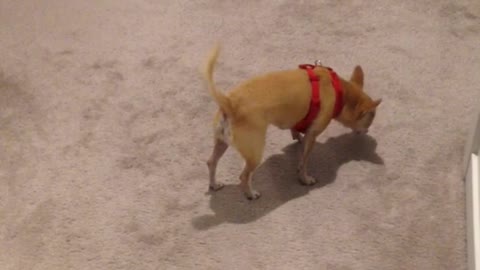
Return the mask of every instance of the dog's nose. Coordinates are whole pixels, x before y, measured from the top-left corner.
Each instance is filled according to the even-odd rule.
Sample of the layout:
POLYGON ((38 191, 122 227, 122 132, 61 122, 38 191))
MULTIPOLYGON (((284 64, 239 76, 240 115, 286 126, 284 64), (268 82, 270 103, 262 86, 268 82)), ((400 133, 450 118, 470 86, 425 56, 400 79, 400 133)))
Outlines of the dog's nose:
POLYGON ((365 134, 369 133, 368 132, 368 129, 357 129, 359 130, 355 130, 355 133, 360 135, 365 134))

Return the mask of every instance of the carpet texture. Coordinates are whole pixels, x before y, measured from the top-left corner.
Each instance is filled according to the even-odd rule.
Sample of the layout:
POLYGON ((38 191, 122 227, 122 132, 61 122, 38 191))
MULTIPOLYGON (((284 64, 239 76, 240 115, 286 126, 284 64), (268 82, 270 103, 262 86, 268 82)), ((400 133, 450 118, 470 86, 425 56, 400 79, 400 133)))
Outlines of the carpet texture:
POLYGON ((318 1, 222 1, 218 0, 184 1, 122 0, 54 1, 0 0, 0 269, 340 269, 466 269, 465 204, 462 159, 468 129, 480 99, 480 2, 475 0, 383 1, 330 0, 318 1), (213 144, 210 125, 216 106, 197 72, 217 39, 224 45, 215 76, 218 86, 225 91, 247 78, 268 71, 293 68, 318 59, 347 79, 356 64, 361 64, 366 74, 365 90, 374 98, 383 98, 369 136, 352 136, 339 124, 333 124, 319 138, 310 160, 311 173, 320 181, 313 188, 299 185, 295 172, 300 147, 291 140, 289 132, 269 128, 264 162, 255 174, 255 186, 263 195, 258 201, 246 201, 236 185, 244 163, 232 148, 219 163, 218 177, 227 187, 215 194, 207 193, 208 175, 205 163, 213 144))

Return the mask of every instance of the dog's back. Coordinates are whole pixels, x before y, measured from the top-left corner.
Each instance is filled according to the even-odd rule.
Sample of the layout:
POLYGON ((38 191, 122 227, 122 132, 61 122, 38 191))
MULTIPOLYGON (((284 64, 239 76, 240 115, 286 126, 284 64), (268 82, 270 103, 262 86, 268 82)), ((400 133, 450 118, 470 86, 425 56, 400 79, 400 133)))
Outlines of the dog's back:
POLYGON ((265 125, 272 124, 282 129, 287 129, 303 118, 308 111, 311 96, 311 92, 309 82, 305 79, 306 74, 300 70, 287 70, 274 72, 262 75, 247 81, 241 84, 228 93, 228 97, 231 103, 237 119, 251 120, 265 125))

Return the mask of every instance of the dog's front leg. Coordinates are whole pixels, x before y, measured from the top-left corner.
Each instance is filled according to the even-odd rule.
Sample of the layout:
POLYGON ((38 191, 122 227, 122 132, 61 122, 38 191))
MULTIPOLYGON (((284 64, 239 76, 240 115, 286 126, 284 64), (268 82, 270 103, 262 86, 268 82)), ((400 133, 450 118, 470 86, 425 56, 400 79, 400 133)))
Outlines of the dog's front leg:
POLYGON ((316 183, 316 179, 307 173, 307 165, 310 154, 316 140, 317 136, 323 132, 330 122, 330 118, 321 118, 318 122, 313 124, 309 129, 303 138, 303 153, 300 160, 298 168, 299 177, 302 184, 307 185, 312 185, 316 183))
POLYGON ((289 130, 291 131, 291 135, 293 140, 297 140, 300 144, 303 140, 303 137, 300 132, 297 131, 293 129, 289 130))
POLYGON ((302 154, 298 168, 299 177, 302 184, 307 185, 312 185, 316 183, 316 179, 309 175, 308 175, 306 167, 308 159, 309 156, 314 144, 316 137, 313 133, 314 132, 307 132, 303 140, 303 154, 302 154))

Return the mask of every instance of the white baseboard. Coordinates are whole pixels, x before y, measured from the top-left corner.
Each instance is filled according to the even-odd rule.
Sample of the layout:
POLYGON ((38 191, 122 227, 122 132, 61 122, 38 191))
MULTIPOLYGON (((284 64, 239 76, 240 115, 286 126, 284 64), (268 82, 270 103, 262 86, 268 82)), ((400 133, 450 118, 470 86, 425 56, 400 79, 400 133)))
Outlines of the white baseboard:
POLYGON ((470 270, 480 270, 480 188, 479 180, 480 176, 480 158, 475 154, 471 154, 471 156, 466 177, 466 185, 467 229, 468 264, 470 270))
POLYGON ((464 160, 465 176, 466 200, 467 232, 468 264, 469 270, 480 270, 480 113, 478 113, 473 125, 466 144, 464 160))
POLYGON ((469 165, 470 155, 475 152, 477 155, 480 150, 480 112, 479 112, 470 129, 465 147, 464 162, 464 169, 465 173, 469 165))

